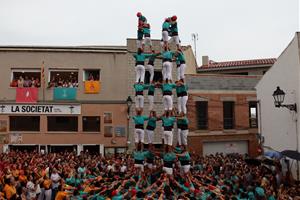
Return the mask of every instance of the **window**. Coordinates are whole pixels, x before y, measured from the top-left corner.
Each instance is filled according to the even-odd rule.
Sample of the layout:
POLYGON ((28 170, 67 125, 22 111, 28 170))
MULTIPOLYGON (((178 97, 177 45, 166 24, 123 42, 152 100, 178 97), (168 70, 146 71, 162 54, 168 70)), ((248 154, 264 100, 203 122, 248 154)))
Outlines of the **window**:
POLYGON ((105 149, 104 147, 104 152, 105 156, 108 156, 116 154, 115 153, 115 148, 107 147, 105 149))
POLYGON ((72 132, 77 132, 78 130, 78 117, 76 116, 49 116, 47 117, 48 123, 48 131, 53 131, 72 132))
POLYGON ((50 69, 49 73, 50 75, 48 81, 48 88, 55 87, 78 87, 78 70, 73 70, 64 69, 66 70, 60 69, 50 69))
POLYGON ((249 102, 249 127, 252 128, 256 128, 258 127, 258 123, 257 118, 258 120, 257 113, 257 103, 255 102, 249 102))
POLYGON ((234 127, 234 102, 223 102, 223 113, 224 129, 233 129, 234 127))
POLYGON ((197 128, 201 130, 206 130, 208 127, 208 102, 204 101, 198 101, 200 102, 196 102, 197 118, 197 128))
POLYGON ((112 137, 113 135, 113 127, 111 126, 105 126, 104 129, 104 136, 107 137, 112 137))
POLYGON ((108 124, 112 123, 112 113, 108 112, 105 112, 104 115, 104 123, 108 123, 108 124))
POLYGON ((10 87, 40 87, 41 85, 40 79, 41 77, 41 73, 40 69, 12 69, 10 87))
POLYGON ((83 75, 83 81, 99 81, 100 79, 100 69, 85 69, 83 75))
MULTIPOLYGON (((156 82, 162 82, 162 74, 161 70, 155 70, 154 73, 153 81, 156 82)), ((150 75, 149 71, 146 71, 145 74, 145 84, 149 84, 150 82, 150 75)))
POLYGON ((40 131, 40 117, 38 116, 11 116, 9 117, 10 131, 33 131, 37 132, 40 131))
POLYGON ((82 120, 83 128, 82 127, 83 132, 100 132, 101 128, 100 130, 100 117, 98 116, 85 116, 81 118, 83 119, 82 120))

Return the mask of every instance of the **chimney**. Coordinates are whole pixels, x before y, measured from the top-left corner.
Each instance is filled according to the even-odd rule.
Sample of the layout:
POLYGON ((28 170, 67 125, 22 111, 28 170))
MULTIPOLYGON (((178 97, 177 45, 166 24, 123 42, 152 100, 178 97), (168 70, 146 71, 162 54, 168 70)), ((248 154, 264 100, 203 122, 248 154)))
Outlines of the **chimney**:
POLYGON ((202 65, 207 65, 208 67, 209 63, 209 57, 207 56, 202 56, 202 65))

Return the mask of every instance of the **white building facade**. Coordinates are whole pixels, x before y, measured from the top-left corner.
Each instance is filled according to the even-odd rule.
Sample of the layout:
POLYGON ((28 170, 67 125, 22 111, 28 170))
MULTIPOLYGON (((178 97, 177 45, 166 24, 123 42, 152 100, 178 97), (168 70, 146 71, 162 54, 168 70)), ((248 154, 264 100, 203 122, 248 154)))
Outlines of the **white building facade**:
MULTIPOLYGON (((259 131, 262 135, 264 139, 263 145, 266 149, 270 148, 277 151, 290 150, 300 150, 299 130, 300 124, 299 118, 300 94, 300 61, 299 57, 300 33, 296 33, 295 36, 284 51, 280 55, 275 63, 268 71, 259 82, 256 87, 257 93, 257 97, 260 106, 259 117, 259 131), (285 92, 285 99, 283 104, 292 104, 296 103, 298 107, 298 112, 295 112, 283 107, 277 108, 274 104, 274 99, 272 95, 278 86, 285 92)), ((294 164, 292 170, 294 177, 296 177, 296 165, 294 164)))

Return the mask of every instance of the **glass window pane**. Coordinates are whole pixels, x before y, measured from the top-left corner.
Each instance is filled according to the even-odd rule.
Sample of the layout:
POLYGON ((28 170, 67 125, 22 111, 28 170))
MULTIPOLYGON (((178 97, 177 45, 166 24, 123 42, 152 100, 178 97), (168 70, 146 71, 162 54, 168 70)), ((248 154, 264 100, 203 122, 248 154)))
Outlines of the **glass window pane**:
POLYGON ((49 116, 47 117, 48 123, 48 131, 54 131, 71 132, 77 132, 78 130, 78 117, 76 116, 49 116))
POLYGON ((99 116, 83 116, 82 118, 83 132, 100 132, 100 121, 101 121, 99 116))
POLYGON ((40 131, 40 117, 38 116, 10 116, 9 119, 10 127, 10 131, 40 131))

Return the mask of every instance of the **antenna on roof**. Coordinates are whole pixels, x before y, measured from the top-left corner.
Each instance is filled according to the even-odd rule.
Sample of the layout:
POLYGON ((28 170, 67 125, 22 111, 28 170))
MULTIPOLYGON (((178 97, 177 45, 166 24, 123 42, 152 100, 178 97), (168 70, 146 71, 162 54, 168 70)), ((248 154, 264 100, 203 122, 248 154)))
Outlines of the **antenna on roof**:
POLYGON ((194 55, 195 53, 196 63, 197 61, 197 45, 196 47, 198 38, 198 33, 193 33, 191 34, 192 36, 192 40, 194 43, 194 55))

